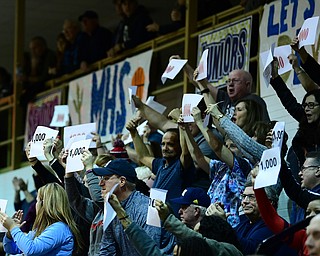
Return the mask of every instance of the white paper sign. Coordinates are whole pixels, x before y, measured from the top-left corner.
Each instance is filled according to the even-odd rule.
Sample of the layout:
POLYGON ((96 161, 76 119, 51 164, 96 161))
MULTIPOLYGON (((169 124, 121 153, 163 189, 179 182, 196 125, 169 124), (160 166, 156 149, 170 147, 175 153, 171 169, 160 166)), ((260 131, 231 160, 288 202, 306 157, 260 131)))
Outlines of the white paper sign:
POLYGON ((197 81, 203 80, 203 79, 207 78, 207 61, 208 51, 210 50, 206 49, 202 54, 199 64, 197 68, 198 72, 199 72, 197 77, 196 80, 197 81))
POLYGON ((298 35, 299 43, 299 48, 300 48, 307 45, 314 45, 315 43, 316 38, 317 34, 317 29, 319 20, 319 16, 315 17, 312 17, 305 20, 302 26, 298 35))
POLYGON ((111 190, 107 193, 104 199, 105 200, 104 205, 104 209, 103 226, 103 230, 105 231, 106 229, 114 218, 115 218, 116 214, 116 213, 108 201, 108 200, 113 193, 116 188, 119 184, 115 184, 111 190))
POLYGON ((64 127, 68 125, 69 123, 69 106, 67 105, 57 105, 55 106, 54 107, 54 113, 53 117, 49 126, 52 127, 64 127))
POLYGON ((128 87, 129 95, 129 103, 131 106, 132 113, 134 114, 135 112, 136 107, 133 100, 132 101, 132 96, 135 95, 136 95, 137 89, 139 87, 135 86, 130 86, 128 87))
POLYGON ((38 126, 33 136, 31 143, 30 152, 30 157, 40 157, 45 159, 43 149, 43 144, 46 139, 55 139, 60 131, 56 130, 43 126, 38 126))
POLYGON ((66 171, 67 173, 79 171, 84 169, 84 166, 81 160, 81 157, 84 151, 88 149, 91 141, 91 139, 86 139, 88 140, 84 140, 75 142, 71 145, 67 159, 66 166, 66 171))
POLYGON ((167 107, 155 101, 154 100, 154 96, 149 96, 146 102, 146 105, 158 112, 158 113, 163 114, 165 111, 167 107))
POLYGON ((281 148, 282 146, 284 135, 285 126, 285 122, 277 122, 274 127, 272 133, 272 147, 279 147, 281 148))
POLYGON ((255 180, 254 188, 256 189, 276 184, 280 170, 281 164, 280 152, 280 148, 279 147, 275 147, 264 151, 261 160, 259 164, 259 173, 255 180))
POLYGON ((169 63, 166 69, 161 77, 161 80, 163 84, 164 84, 167 78, 172 79, 174 79, 176 76, 184 66, 187 62, 187 60, 179 59, 172 59, 169 63))
MULTIPOLYGON (((96 123, 89 123, 85 124, 70 126, 64 128, 64 144, 65 146, 68 145, 68 141, 73 137, 80 136, 85 136, 85 139, 92 139, 93 137, 94 136, 90 133, 96 131, 96 123)), ((94 148, 96 147, 96 143, 92 141, 90 145, 90 148, 94 148)))
POLYGON ((194 122, 194 119, 191 114, 192 109, 197 106, 203 97, 202 95, 196 94, 185 94, 183 95, 182 106, 182 115, 185 123, 190 122, 194 122))
POLYGON ((157 209, 155 207, 155 202, 154 202, 156 199, 161 201, 165 203, 166 199, 167 190, 158 189, 154 188, 151 188, 150 191, 149 205, 148 209, 146 225, 147 224, 152 226, 161 227, 161 224, 157 209))
MULTIPOLYGON (((0 199, 0 211, 5 213, 7 204, 7 200, 4 199, 0 199)), ((0 222, 0 232, 7 232, 7 230, 0 222)))
MULTIPOLYGON (((137 131, 140 136, 142 136, 144 133, 145 128, 148 122, 147 120, 146 120, 137 127, 137 131)), ((126 145, 132 142, 133 141, 130 133, 129 133, 127 138, 123 141, 124 143, 124 145, 126 145)))
POLYGON ((268 88, 269 85, 271 76, 272 68, 272 64, 274 52, 275 43, 273 43, 268 53, 267 59, 265 63, 265 65, 263 71, 263 76, 265 83, 268 88))

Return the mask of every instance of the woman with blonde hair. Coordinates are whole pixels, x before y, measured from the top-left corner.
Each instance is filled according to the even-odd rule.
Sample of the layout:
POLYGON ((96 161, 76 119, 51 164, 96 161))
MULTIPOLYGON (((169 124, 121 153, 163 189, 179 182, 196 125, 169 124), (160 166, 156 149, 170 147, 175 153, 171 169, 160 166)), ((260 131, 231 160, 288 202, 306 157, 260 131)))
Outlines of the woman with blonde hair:
POLYGON ((36 210, 36 218, 32 230, 26 236, 21 230, 17 220, 13 220, 4 213, 0 211, 0 220, 3 225, 8 231, 3 241, 5 252, 12 254, 24 253, 26 255, 70 255, 79 248, 80 248, 82 243, 80 238, 80 234, 73 219, 67 196, 65 191, 61 186, 56 183, 49 183, 39 189, 37 197, 36 210))

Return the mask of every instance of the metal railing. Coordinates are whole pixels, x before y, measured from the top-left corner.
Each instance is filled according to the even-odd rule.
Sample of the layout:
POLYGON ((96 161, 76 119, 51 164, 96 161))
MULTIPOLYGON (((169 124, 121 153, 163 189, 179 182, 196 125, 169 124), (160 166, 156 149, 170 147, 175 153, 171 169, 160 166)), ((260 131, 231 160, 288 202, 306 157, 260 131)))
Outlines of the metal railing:
MULTIPOLYGON (((152 40, 142 44, 132 49, 126 51, 113 58, 107 58, 93 64, 89 67, 89 71, 85 73, 80 70, 62 76, 51 80, 46 83, 48 90, 44 93, 57 88, 63 88, 67 90, 69 81, 82 76, 89 72, 101 69, 106 66, 117 62, 127 57, 132 56, 147 50, 152 49, 154 53, 159 54, 166 52, 171 54, 175 54, 177 49, 182 50, 183 57, 188 59, 191 65, 195 64, 197 50, 196 47, 196 41, 199 34, 219 27, 249 15, 258 15, 258 22, 260 23, 263 7, 247 14, 243 14, 243 9, 240 5, 218 14, 217 14, 195 23, 192 15, 196 15, 191 8, 187 8, 186 27, 166 35, 158 37, 152 40)), ((18 95, 16 93, 12 96, 0 99, 0 114, 7 124, 7 129, 6 136, 0 132, 0 152, 2 155, 0 166, 0 173, 10 170, 17 169, 26 164, 22 157, 23 152, 24 128, 25 124, 19 118, 16 113, 20 111, 17 103, 18 95), (17 133, 17 125, 19 128, 17 133)), ((158 96, 158 102, 165 98, 167 100, 166 94, 174 92, 182 96, 183 93, 190 92, 192 87, 188 87, 187 77, 185 75, 181 81, 177 80, 165 87, 156 86, 149 86, 149 94, 158 96)), ((177 97, 164 103, 170 108, 182 102, 177 102, 177 97)), ((250 62, 257 62, 258 59, 257 52, 251 53, 250 62)), ((152 72, 157 72, 154 70, 150 71, 152 77, 152 72)), ((62 102, 63 105, 68 102, 62 102)))

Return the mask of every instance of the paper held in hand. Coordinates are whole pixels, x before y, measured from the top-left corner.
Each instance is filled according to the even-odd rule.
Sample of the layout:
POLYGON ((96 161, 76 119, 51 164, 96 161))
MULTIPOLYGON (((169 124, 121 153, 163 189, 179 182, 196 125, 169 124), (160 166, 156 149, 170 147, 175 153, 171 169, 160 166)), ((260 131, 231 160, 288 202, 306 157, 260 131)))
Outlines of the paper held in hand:
POLYGON ((149 205, 148 209, 147 220, 146 224, 153 226, 160 227, 161 227, 161 224, 157 209, 155 207, 155 199, 160 200, 165 203, 166 199, 167 190, 158 189, 154 188, 151 188, 150 191, 149 205))
POLYGON ((312 17, 305 20, 300 30, 298 35, 299 43, 299 49, 304 46, 309 45, 314 45, 316 40, 318 23, 319 21, 319 16, 315 16, 317 17, 312 17))
POLYGON ((280 150, 279 146, 274 148, 268 149, 264 151, 261 159, 259 165, 259 173, 256 178, 255 181, 254 188, 256 189, 272 185, 276 185, 281 166, 280 150))
POLYGON ((30 157, 36 157, 40 160, 39 158, 44 159, 46 159, 44 155, 43 146, 45 140, 48 139, 55 139, 60 131, 56 130, 43 126, 38 126, 34 134, 31 142, 30 153, 30 157))
POLYGON ((163 84, 165 83, 167 78, 172 79, 174 79, 176 76, 184 66, 187 62, 187 60, 177 59, 172 59, 169 63, 166 69, 161 77, 161 80, 163 84))
POLYGON ((49 126, 52 127, 64 127, 68 125, 69 123, 69 106, 67 105, 57 105, 55 106, 54 107, 54 113, 53 117, 49 126))
POLYGON ((192 109, 197 106, 203 97, 202 95, 196 94, 185 94, 183 95, 182 106, 182 114, 184 122, 185 123, 190 122, 194 122, 194 119, 192 115, 191 114, 192 109))

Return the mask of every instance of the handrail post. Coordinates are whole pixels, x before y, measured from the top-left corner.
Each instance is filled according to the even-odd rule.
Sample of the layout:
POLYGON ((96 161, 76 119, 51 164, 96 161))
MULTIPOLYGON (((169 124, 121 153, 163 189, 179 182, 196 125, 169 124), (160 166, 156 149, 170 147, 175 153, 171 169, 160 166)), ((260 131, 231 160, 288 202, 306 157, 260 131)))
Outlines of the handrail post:
POLYGON ((21 71, 23 61, 24 45, 24 34, 25 30, 24 26, 25 20, 25 0, 15 0, 15 17, 14 56, 14 73, 13 77, 14 85, 13 104, 12 119, 12 127, 11 125, 12 133, 12 138, 11 161, 11 165, 12 169, 18 169, 21 162, 21 155, 22 147, 21 142, 19 143, 17 139, 18 136, 22 135, 22 130, 21 130, 24 125, 22 125, 22 111, 26 111, 26 109, 21 109, 20 102, 19 104, 22 88, 22 84, 17 80, 17 76, 21 71))
MULTIPOLYGON (((186 17, 185 34, 184 55, 184 59, 188 59, 188 63, 192 66, 195 67, 196 63, 197 53, 197 39, 195 38, 191 38, 191 35, 196 32, 197 28, 197 20, 198 4, 198 0, 187 0, 186 3, 187 4, 186 9, 186 17)), ((188 82, 188 78, 185 73, 184 78, 183 94, 184 93, 194 91, 194 88, 188 82)))

